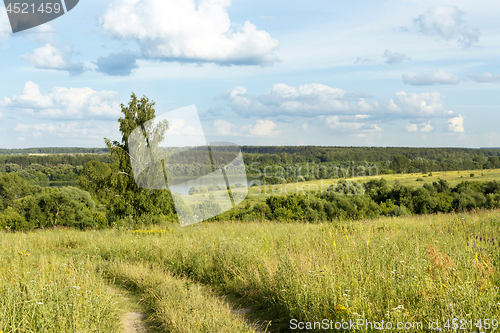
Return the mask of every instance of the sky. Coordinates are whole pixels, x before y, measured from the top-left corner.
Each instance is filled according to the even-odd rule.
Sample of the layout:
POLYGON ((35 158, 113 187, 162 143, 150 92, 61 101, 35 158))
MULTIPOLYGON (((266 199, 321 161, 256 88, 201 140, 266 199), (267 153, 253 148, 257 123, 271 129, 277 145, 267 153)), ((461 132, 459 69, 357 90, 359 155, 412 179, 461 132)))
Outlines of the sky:
POLYGON ((104 137, 119 141, 118 119, 121 115, 120 104, 128 104, 132 92, 156 102, 156 115, 195 104, 207 141, 232 142, 241 145, 399 146, 418 147, 500 147, 500 24, 500 1, 494 0, 315 1, 274 0, 270 1, 190 0, 81 0, 74 9, 52 21, 25 31, 13 33, 4 6, 0 10, 0 148, 57 147, 104 147, 104 137))

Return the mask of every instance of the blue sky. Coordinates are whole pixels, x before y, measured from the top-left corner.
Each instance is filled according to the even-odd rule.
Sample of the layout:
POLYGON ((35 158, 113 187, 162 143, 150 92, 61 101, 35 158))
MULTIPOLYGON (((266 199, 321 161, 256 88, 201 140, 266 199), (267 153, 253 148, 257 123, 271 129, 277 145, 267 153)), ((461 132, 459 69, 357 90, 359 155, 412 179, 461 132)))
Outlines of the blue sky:
POLYGON ((500 25, 500 1, 322 1, 136 0, 82 0, 73 10, 53 21, 26 31, 12 34, 5 9, 0 11, 0 148, 13 148, 63 146, 104 147, 103 137, 118 139, 119 104, 128 104, 131 92, 148 97, 156 102, 157 115, 195 103, 208 141, 228 141, 243 145, 299 145, 469 147, 500 146, 500 98, 500 25))

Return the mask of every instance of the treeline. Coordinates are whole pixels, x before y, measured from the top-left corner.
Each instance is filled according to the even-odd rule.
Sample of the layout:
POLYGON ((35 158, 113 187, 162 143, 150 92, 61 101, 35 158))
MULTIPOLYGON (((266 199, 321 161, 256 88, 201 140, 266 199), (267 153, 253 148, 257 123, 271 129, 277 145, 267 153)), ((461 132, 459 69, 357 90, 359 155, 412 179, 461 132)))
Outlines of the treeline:
POLYGON ((94 148, 64 147, 42 147, 40 148, 35 148, 13 149, 0 149, 0 155, 18 155, 41 154, 106 154, 110 151, 106 148, 94 148))
POLYGON ((60 164, 53 167, 49 167, 38 164, 31 164, 27 167, 23 169, 17 164, 6 164, 4 165, 0 165, 0 175, 3 173, 14 174, 32 183, 64 182, 74 181, 73 182, 78 181, 78 176, 83 167, 79 165, 75 167, 67 164, 60 164))
POLYGON ((21 169, 26 168, 33 164, 37 164, 48 167, 52 167, 63 164, 74 166, 82 166, 87 162, 96 160, 107 163, 111 163, 112 160, 109 154, 93 155, 89 154, 81 155, 76 155, 56 154, 54 155, 0 155, 0 169, 3 165, 12 164, 16 164, 21 169))
POLYGON ((37 156, 15 155, 8 155, 4 156, 0 156, 0 175, 4 173, 14 173, 32 183, 65 182, 77 182, 80 172, 83 168, 84 164, 90 161, 100 161, 104 163, 111 163, 113 159, 108 155, 57 155, 37 156))
POLYGON ((353 220, 383 216, 401 216, 415 214, 446 213, 472 210, 484 208, 489 209, 500 208, 500 182, 496 181, 484 182, 473 182, 465 181, 451 188, 446 180, 426 184, 422 187, 416 188, 411 186, 397 185, 390 187, 385 179, 371 180, 364 184, 352 183, 345 180, 341 180, 324 192, 316 194, 298 194, 268 197, 265 203, 259 203, 238 215, 240 219, 252 219, 263 218, 273 220, 297 220, 315 222, 320 221, 324 222, 340 220, 353 220))
MULTIPOLYGON (((436 171, 474 170, 500 168, 500 149, 435 148, 397 148, 389 147, 385 148, 367 147, 318 147, 314 146, 294 147, 260 147, 244 146, 242 148, 247 174, 253 176, 257 175, 266 176, 268 184, 279 183, 283 178, 288 181, 297 181, 330 178, 341 178, 342 174, 338 172, 330 172, 326 175, 318 170, 339 168, 346 170, 353 167, 371 168, 381 174, 404 173, 424 173, 436 171), (276 181, 272 177, 280 177, 276 181)), ((32 170, 36 170, 46 174, 49 180, 61 179, 58 175, 41 171, 40 166, 56 169, 65 168, 68 173, 67 166, 80 167, 91 161, 98 161, 103 163, 112 164, 113 160, 110 154, 72 154, 53 154, 51 155, 0 155, 0 172, 13 172, 24 171, 20 176, 27 179, 34 179, 38 178, 42 181, 47 181, 39 174, 35 176, 32 170)), ((170 173, 182 175, 203 176, 210 172, 211 167, 206 150, 194 149, 173 155, 166 165, 170 173)), ((225 164, 230 163, 234 156, 234 151, 225 152, 219 147, 218 157, 222 159, 225 164)), ((70 180, 77 180, 79 168, 75 168, 70 180)), ((53 150, 71 148, 47 148, 53 150)), ((101 151, 109 151, 108 147, 101 151)), ((93 151, 98 148, 88 148, 93 151)))
POLYGON ((418 148, 396 147, 338 147, 306 146, 242 146, 242 152, 249 157, 248 162, 256 161, 268 164, 289 163, 301 163, 309 161, 317 163, 326 162, 346 162, 355 161, 378 162, 391 161, 397 156, 405 156, 412 160, 422 159, 427 160, 432 160, 440 162, 447 160, 471 160, 476 156, 481 156, 486 158, 492 156, 500 156, 500 149, 493 148, 489 149, 449 148, 418 148))
MULTIPOLYGON (((346 168, 353 164, 377 168, 380 174, 429 172, 438 171, 473 170, 500 168, 500 149, 437 148, 410 148, 388 147, 326 147, 305 146, 301 147, 242 147, 247 172, 251 174, 264 173, 267 166, 278 166, 285 169, 300 166, 335 167, 346 168)), ((301 174, 304 177, 312 176, 301 174)))
POLYGON ((110 226, 105 212, 97 210, 95 202, 88 192, 74 187, 52 188, 42 188, 37 185, 32 185, 15 173, 0 175, 0 229, 17 230, 27 230, 54 227, 71 227, 83 229, 94 228, 105 228, 110 226))

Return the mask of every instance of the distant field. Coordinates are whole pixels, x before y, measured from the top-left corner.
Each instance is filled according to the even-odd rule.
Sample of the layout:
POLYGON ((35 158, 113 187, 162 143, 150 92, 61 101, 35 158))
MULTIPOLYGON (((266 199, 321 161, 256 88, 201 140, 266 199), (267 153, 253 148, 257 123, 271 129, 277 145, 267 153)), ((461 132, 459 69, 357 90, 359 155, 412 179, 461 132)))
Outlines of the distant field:
MULTIPOLYGON (((372 179, 378 179, 382 178, 386 179, 389 185, 392 186, 397 182, 403 185, 410 185, 416 187, 420 187, 427 183, 437 182, 440 178, 449 182, 450 186, 454 186, 463 181, 500 181, 500 169, 486 169, 486 170, 454 171, 441 172, 404 174, 395 174, 364 177, 360 177, 346 178, 347 181, 364 183, 372 179), (474 173, 474 177, 469 176, 474 173)), ((253 187, 249 189, 250 194, 249 201, 261 201, 265 200, 266 196, 261 194, 290 194, 310 191, 315 192, 327 190, 330 185, 336 184, 339 180, 345 178, 338 178, 334 179, 327 179, 277 185, 266 185, 253 187)))
MULTIPOLYGON (((299 322, 317 322, 326 319, 336 322, 362 319, 370 322, 412 323, 407 332, 428 332, 429 322, 439 320, 441 329, 445 329, 446 319, 466 319, 467 325, 485 325, 484 319, 490 319, 488 326, 498 325, 500 318, 500 210, 460 214, 433 215, 319 224, 287 223, 255 223, 233 222, 204 223, 184 228, 174 227, 163 230, 113 230, 81 232, 67 229, 40 231, 33 233, 0 233, 0 332, 124 332, 120 326, 125 311, 123 298, 117 291, 124 290, 139 299, 152 332, 251 332, 259 326, 261 331, 278 332, 290 331, 290 320, 295 319, 299 322)), ((480 331, 477 327, 467 327, 467 332, 480 331)))

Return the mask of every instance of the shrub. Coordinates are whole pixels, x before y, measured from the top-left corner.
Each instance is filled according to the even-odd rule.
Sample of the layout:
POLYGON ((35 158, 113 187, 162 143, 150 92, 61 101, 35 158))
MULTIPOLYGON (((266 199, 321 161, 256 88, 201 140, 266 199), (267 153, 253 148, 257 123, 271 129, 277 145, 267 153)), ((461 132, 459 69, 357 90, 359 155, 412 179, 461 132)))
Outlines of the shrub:
POLYGON ((93 211, 92 213, 92 217, 94 221, 97 228, 101 229, 109 227, 109 222, 106 216, 106 213, 104 212, 93 211))
POLYGON ((265 215, 269 213, 270 212, 270 208, 269 207, 266 203, 262 202, 260 203, 256 203, 253 208, 254 212, 259 215, 265 215))
POLYGON ((12 207, 9 207, 3 211, 0 215, 0 229, 26 230, 30 229, 30 226, 24 217, 20 214, 12 207))
POLYGON ((389 214, 392 216, 398 216, 396 217, 402 216, 406 216, 410 214, 408 211, 405 206, 399 206, 395 205, 391 213, 389 214))

